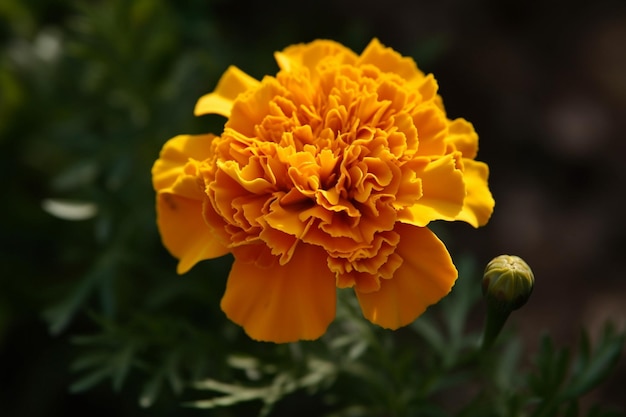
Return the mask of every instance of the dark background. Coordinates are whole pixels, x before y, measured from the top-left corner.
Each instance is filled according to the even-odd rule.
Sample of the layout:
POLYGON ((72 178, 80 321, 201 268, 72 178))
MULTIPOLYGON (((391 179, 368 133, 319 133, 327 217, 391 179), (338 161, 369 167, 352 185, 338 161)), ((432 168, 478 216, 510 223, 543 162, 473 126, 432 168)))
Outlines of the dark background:
MULTIPOLYGON (((626 183, 626 5, 624 1, 376 1, 311 2, 275 1, 126 1, 6 0, 0 6, 0 169, 4 186, 0 222, 0 414, 15 417, 82 415, 155 415, 136 406, 135 396, 114 394, 106 383, 82 394, 67 394, 67 386, 74 380, 68 369, 74 355, 73 335, 93 330, 89 320, 71 315, 84 306, 119 318, 129 314, 141 288, 154 289, 158 274, 171 275, 174 263, 161 247, 155 226, 149 170, 163 142, 178 133, 219 132, 221 119, 211 116, 195 119, 192 113, 196 98, 213 89, 220 74, 232 63, 257 78, 277 71, 271 53, 294 43, 331 37, 360 53, 372 37, 415 59, 422 70, 435 74, 450 118, 464 117, 473 123, 480 137, 479 160, 489 163, 496 208, 489 225, 476 231, 464 224, 447 225, 444 239, 454 255, 472 253, 481 265, 500 253, 521 255, 533 268, 537 282, 532 299, 511 319, 522 333, 530 355, 542 334, 550 331, 562 345, 574 344, 583 326, 594 336, 607 319, 626 327, 624 187, 626 183), (99 208, 97 218, 74 223, 54 217, 40 208, 46 197, 95 201, 99 208), (112 302, 106 289, 88 290, 77 306, 58 305, 81 282, 88 282, 94 269, 110 275, 115 298, 112 302)), ((620 390, 626 383, 623 360, 612 378, 593 398, 624 405, 620 390)))

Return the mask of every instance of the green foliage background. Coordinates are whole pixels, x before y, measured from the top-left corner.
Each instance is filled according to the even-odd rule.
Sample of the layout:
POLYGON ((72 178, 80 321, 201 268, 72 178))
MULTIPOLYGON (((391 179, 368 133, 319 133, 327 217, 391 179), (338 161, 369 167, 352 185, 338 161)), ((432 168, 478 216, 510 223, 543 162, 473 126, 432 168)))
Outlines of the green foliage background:
MULTIPOLYGON (((293 2, 122 0, 79 1, 65 0, 3 0, 0 6, 0 167, 4 186, 0 225, 0 415, 14 417, 77 415, 138 416, 255 415, 284 394, 294 392, 275 406, 274 415, 429 415, 438 416, 466 409, 466 415, 486 415, 485 404, 501 399, 488 413, 514 416, 530 398, 548 398, 539 414, 563 407, 576 416, 577 398, 604 377, 621 350, 621 335, 610 329, 596 351, 584 339, 571 386, 564 383, 570 355, 545 340, 537 367, 522 398, 512 394, 521 388, 513 369, 522 359, 518 342, 506 347, 503 362, 493 361, 484 373, 497 382, 472 406, 467 399, 451 400, 445 390, 469 382, 464 356, 478 337, 475 304, 478 294, 476 257, 482 262, 495 254, 488 245, 472 254, 464 271, 473 284, 438 314, 429 316, 397 335, 359 325, 347 297, 343 317, 319 344, 280 346, 252 342, 218 309, 230 258, 201 263, 183 278, 175 276, 175 262, 162 247, 156 228, 150 169, 166 139, 181 133, 220 132, 224 120, 216 116, 193 117, 196 98, 213 89, 221 73, 232 63, 257 78, 277 70, 271 53, 290 44, 322 37, 335 39, 359 52, 374 35, 406 55, 413 55, 423 69, 438 74, 461 44, 462 33, 449 29, 444 18, 440 27, 415 27, 406 11, 443 16, 431 3, 392 2, 386 7, 374 2, 318 2, 302 9, 293 2), (70 222, 45 210, 48 201, 87 202, 98 209, 95 217, 70 222), (238 406, 211 411, 180 407, 181 401, 207 407, 217 391, 238 406), (222 381, 250 381, 252 388, 224 385, 222 381)), ((481 115, 463 89, 454 91, 453 71, 441 71, 451 87, 445 97, 454 115, 481 115)), ((446 240, 458 253, 466 252, 463 229, 458 240, 446 240)), ((474 357, 469 363, 478 366, 485 360, 474 357)), ((489 242, 488 235, 477 234, 478 241, 489 242)), ((476 1, 476 8, 489 6, 476 1)))

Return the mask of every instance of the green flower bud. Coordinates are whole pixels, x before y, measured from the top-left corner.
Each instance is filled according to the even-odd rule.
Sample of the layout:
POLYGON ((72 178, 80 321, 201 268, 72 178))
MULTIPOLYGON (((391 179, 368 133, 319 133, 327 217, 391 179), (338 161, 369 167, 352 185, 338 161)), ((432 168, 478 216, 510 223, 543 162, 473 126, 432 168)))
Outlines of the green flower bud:
POLYGON ((482 291, 489 304, 503 311, 513 311, 523 306, 529 298, 532 292, 534 285, 534 276, 532 271, 528 264, 518 256, 504 255, 500 255, 488 263, 484 272, 482 283, 482 291))
POLYGON ((502 255, 495 258, 487 264, 482 281, 482 291, 487 303, 487 314, 482 345, 483 349, 488 349, 493 343, 503 327, 511 312, 523 306, 531 295, 534 285, 534 275, 528 264, 517 256, 502 255))

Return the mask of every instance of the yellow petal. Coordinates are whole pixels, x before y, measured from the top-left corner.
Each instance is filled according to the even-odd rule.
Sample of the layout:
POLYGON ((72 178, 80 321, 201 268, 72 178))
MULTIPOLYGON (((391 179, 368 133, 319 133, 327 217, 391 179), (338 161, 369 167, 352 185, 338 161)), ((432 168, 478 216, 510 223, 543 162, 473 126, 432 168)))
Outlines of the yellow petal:
POLYGON ((450 122, 448 129, 448 136, 445 141, 453 144, 455 149, 461 152, 464 158, 474 159, 476 157, 478 149, 478 136, 472 124, 464 119, 460 118, 450 122))
POLYGON ((444 155, 446 148, 446 139, 448 132, 448 122, 444 111, 435 105, 434 99, 432 102, 422 105, 415 109, 413 116, 413 120, 417 131, 419 143, 417 153, 418 155, 429 156, 444 155))
POLYGON ((380 43, 378 39, 373 39, 364 50, 358 60, 358 65, 370 64, 374 65, 384 72, 391 72, 399 75, 403 78, 408 81, 424 77, 424 75, 418 68, 414 60, 409 57, 404 57, 392 49, 384 46, 380 43))
POLYGON ((210 156, 211 142, 215 136, 210 134, 203 135, 180 135, 173 138, 166 142, 161 151, 159 157, 153 166, 152 171, 152 176, 153 186, 156 191, 164 190, 174 185, 178 177, 185 174, 184 168, 191 159, 198 161, 204 160, 210 156))
POLYGON ((412 322, 425 311, 428 306, 437 302, 450 291, 457 277, 457 272, 444 244, 427 228, 423 228, 400 224, 395 230, 401 235, 399 244, 396 251, 403 259, 403 263, 395 272, 393 278, 380 280, 380 291, 366 293, 355 291, 365 317, 372 322, 385 328, 396 329, 412 322))
POLYGON ((422 172, 418 172, 417 176, 422 179, 422 197, 412 206, 399 212, 399 218, 402 222, 418 226, 424 226, 434 220, 454 220, 459 213, 463 206, 466 191, 462 171, 457 168, 453 153, 427 164, 422 172))
POLYGON ((321 249, 307 244, 299 244, 292 258, 287 264, 282 266, 277 263, 267 269, 259 268, 253 263, 240 262, 236 257, 227 282, 226 291, 221 303, 221 308, 231 320, 242 326, 250 337, 257 340, 281 343, 317 339, 322 335, 335 316, 336 299, 335 278, 326 265, 326 253, 321 249))
POLYGON ((265 77, 261 85, 250 94, 247 94, 239 98, 229 109, 229 119, 226 125, 228 134, 229 129, 244 137, 251 138, 256 138, 258 131, 258 127, 263 121, 272 111, 272 100, 279 96, 283 96, 289 93, 275 78, 269 77, 265 77))
POLYGON ((488 167, 485 163, 463 158, 464 172, 464 179, 466 186, 466 192, 467 192, 461 212, 456 216, 456 220, 464 221, 475 227, 481 226, 487 223, 494 209, 495 202, 488 187, 488 179, 489 171, 488 167))
POLYGON ((200 98, 197 103, 194 110, 194 115, 213 114, 218 114, 226 117, 230 116, 233 103, 237 96, 243 92, 253 89, 259 86, 260 82, 234 66, 230 66, 224 73, 218 82, 216 89, 211 93, 205 95, 200 98))
POLYGON ((299 67, 307 67, 312 75, 318 63, 324 59, 331 57, 336 60, 340 57, 340 62, 353 62, 356 58, 354 52, 342 45, 336 42, 328 40, 317 40, 310 43, 293 45, 280 52, 275 52, 275 58, 280 68, 286 71, 293 71, 299 67))
MULTIPOLYGON (((310 224, 310 218, 300 217, 305 214, 299 208, 287 205, 286 207, 282 205, 279 200, 276 200, 271 203, 269 212, 263 216, 263 221, 267 223, 271 228, 293 236, 300 239, 307 230, 307 225, 310 224)), ((318 211, 324 211, 323 209, 319 208, 318 211)))
POLYGON ((217 241, 204 221, 202 214, 202 201, 187 198, 167 192, 158 192, 157 197, 157 223, 164 245, 174 257, 179 259, 177 270, 178 274, 183 274, 193 267, 197 262, 221 256, 229 252, 227 248, 217 241))

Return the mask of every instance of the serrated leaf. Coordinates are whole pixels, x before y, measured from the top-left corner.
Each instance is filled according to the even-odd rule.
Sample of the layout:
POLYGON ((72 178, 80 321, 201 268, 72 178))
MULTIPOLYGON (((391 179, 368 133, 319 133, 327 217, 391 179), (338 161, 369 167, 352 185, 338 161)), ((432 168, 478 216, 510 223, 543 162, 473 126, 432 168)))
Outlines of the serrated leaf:
POLYGON ((98 162, 92 159, 82 159, 62 171, 51 180, 51 185, 55 190, 64 191, 75 189, 93 183, 98 173, 99 169, 98 162))
POLYGON ((94 368, 98 365, 106 361, 109 357, 110 353, 102 351, 96 351, 81 355, 77 359, 73 361, 70 367, 70 370, 76 372, 84 370, 90 368, 94 368))
POLYGON ((464 257, 459 263, 459 276, 452 290, 451 294, 442 301, 442 308, 446 324, 452 344, 458 345, 463 337, 463 333, 470 309, 472 308, 479 296, 480 283, 475 280, 475 263, 472 257, 464 257))
POLYGON ((529 377, 529 384, 534 393, 545 401, 556 396, 566 377, 568 368, 570 355, 568 349, 556 349, 552 341, 547 335, 542 340, 540 349, 535 361, 539 371, 529 377))
POLYGON ((93 387, 102 381, 106 378, 110 376, 110 369, 106 366, 98 368, 79 379, 75 382, 70 385, 69 392, 76 393, 83 392, 93 387))
POLYGON ((57 335, 63 331, 69 324, 77 312, 85 303, 87 299, 93 292, 99 282, 109 279, 114 276, 114 269, 116 262, 116 256, 113 251, 109 251, 101 256, 94 264, 90 270, 81 279, 74 289, 69 295, 56 305, 44 311, 43 316, 49 323, 49 330, 52 335, 57 335))
POLYGON ((182 378, 180 374, 180 352, 175 350, 168 355, 165 361, 165 365, 163 371, 168 382, 174 393, 178 394, 182 393, 184 384, 182 378))
POLYGON ((160 374, 156 374, 149 380, 144 385, 139 398, 139 405, 143 408, 149 408, 154 404, 157 397, 162 387, 163 381, 163 376, 160 374))
POLYGON ((83 278, 72 292, 60 302, 44 311, 43 316, 49 324, 49 330, 52 335, 58 335, 67 327, 75 314, 83 304, 94 288, 96 279, 96 271, 93 271, 83 278))
POLYGON ((113 387, 115 391, 119 391, 121 388, 131 367, 133 360, 135 351, 135 347, 131 344, 124 348, 111 358, 111 364, 113 383, 113 387))
POLYGON ((611 328, 607 327, 603 335, 599 345, 593 353, 590 352, 589 343, 587 340, 581 344, 582 350, 582 358, 579 362, 572 376, 572 380, 569 384, 563 395, 566 399, 577 398, 595 387, 605 379, 619 359, 624 343, 624 334, 620 335, 615 335, 611 328))
POLYGON ((411 324, 411 328, 417 333, 429 344, 433 351, 441 353, 446 347, 446 343, 443 336, 438 328, 430 321, 428 317, 420 317, 411 324))

